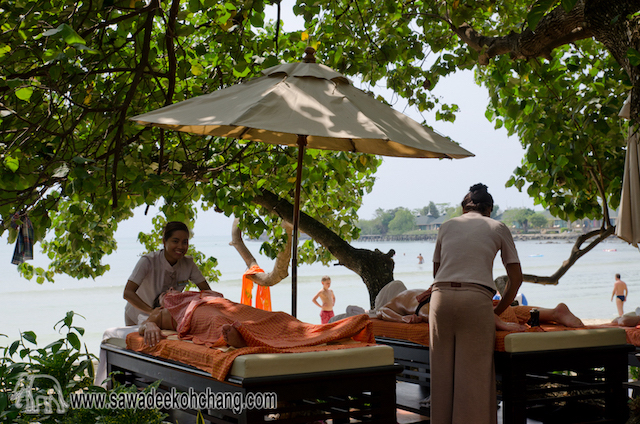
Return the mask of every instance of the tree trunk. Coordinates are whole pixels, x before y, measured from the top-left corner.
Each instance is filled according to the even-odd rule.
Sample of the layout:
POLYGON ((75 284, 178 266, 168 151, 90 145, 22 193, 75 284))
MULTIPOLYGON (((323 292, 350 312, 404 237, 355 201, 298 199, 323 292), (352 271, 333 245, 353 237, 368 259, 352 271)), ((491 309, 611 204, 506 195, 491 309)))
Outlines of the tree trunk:
POLYGON ((539 21, 535 31, 525 28, 522 33, 512 32, 505 36, 495 37, 485 36, 466 23, 453 30, 460 39, 479 53, 478 64, 487 65, 490 59, 507 54, 514 59, 549 58, 554 49, 582 39, 592 38, 603 44, 608 51, 627 73, 633 87, 631 93, 631 118, 635 125, 640 125, 640 66, 633 64, 628 55, 630 49, 640 51, 640 29, 637 13, 640 9, 640 0, 578 0, 572 9, 567 13, 560 3, 539 21))
MULTIPOLYGON (((246 277, 260 286, 272 286, 278 283, 288 276, 288 268, 291 255, 291 249, 292 227, 289 223, 283 223, 287 236, 287 241, 284 250, 278 254, 274 266, 273 271, 251 274, 246 277)), ((233 221, 232 234, 232 240, 229 244, 235 247, 238 252, 249 269, 253 266, 258 266, 256 259, 246 247, 243 240, 238 218, 233 221)))
MULTIPOLYGON (((373 309, 376 296, 385 285, 393 280, 394 263, 393 258, 395 254, 394 250, 384 253, 378 250, 356 249, 320 222, 301 211, 300 216, 299 229, 328 250, 339 261, 339 265, 342 265, 353 271, 361 277, 368 290, 370 298, 370 305, 373 309)), ((260 195, 254 197, 253 202, 276 214, 282 219, 288 222, 292 222, 293 210, 292 204, 287 201, 268 191, 262 191, 260 195)))
POLYGON ((631 93, 631 119, 636 125, 640 124, 640 67, 631 63, 628 52, 632 49, 640 52, 640 33, 636 14, 640 9, 640 0, 611 1, 607 0, 587 0, 584 9, 585 22, 592 32, 594 39, 602 43, 621 66, 625 69, 633 86, 631 93))

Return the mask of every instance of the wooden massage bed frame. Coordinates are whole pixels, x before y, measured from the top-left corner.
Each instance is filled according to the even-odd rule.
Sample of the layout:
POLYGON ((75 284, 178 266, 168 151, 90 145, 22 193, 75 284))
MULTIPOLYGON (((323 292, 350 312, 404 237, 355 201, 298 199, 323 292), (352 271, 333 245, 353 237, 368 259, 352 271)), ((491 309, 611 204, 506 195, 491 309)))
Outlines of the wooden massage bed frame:
MULTIPOLYGON (((225 381, 216 380, 207 372, 187 364, 126 349, 123 338, 104 342, 101 348, 106 351, 108 373, 116 372, 114 377, 117 381, 143 387, 161 379, 159 389, 185 391, 191 388, 196 392, 204 392, 208 389, 214 392, 242 393, 243 399, 247 393, 269 392, 277 394, 278 408, 274 410, 244 410, 238 413, 230 409, 226 410, 221 409, 200 411, 205 419, 213 423, 227 423, 250 424, 266 422, 281 423, 305 423, 329 419, 334 423, 364 422, 386 424, 396 422, 396 403, 395 396, 396 376, 403 368, 394 364, 392 348, 380 346, 373 346, 317 352, 265 354, 251 354, 237 357, 225 381), (356 359, 357 363, 344 370, 339 364, 344 363, 344 354, 356 359), (281 371, 271 371, 275 368, 281 371)), ((198 411, 185 411, 195 416, 198 411)))
MULTIPOLYGON (((498 400, 502 401, 503 422, 511 424, 526 424, 528 409, 548 406, 560 401, 596 399, 604 402, 604 422, 625 423, 628 414, 627 391, 623 385, 628 379, 627 361, 631 357, 638 362, 632 345, 628 345, 623 328, 591 328, 569 331, 511 333, 504 337, 504 350, 495 351, 496 374, 498 385, 498 400)), ((374 318, 374 331, 377 343, 393 347, 396 364, 403 365, 404 371, 397 376, 398 383, 397 396, 398 407, 425 415, 425 409, 420 410, 417 401, 429 395, 429 348, 423 344, 397 338, 384 337, 374 318)), ((384 325, 425 325, 428 331, 428 324, 385 323, 384 325)))

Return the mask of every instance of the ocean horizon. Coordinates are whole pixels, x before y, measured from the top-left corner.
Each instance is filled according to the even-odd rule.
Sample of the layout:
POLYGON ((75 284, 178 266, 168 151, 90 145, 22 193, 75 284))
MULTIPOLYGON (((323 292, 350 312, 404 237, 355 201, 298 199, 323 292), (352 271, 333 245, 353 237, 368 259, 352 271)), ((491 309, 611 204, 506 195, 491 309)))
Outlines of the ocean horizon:
MULTIPOLYGON (((0 278, 0 313, 2 321, 0 346, 9 346, 23 331, 34 331, 38 337, 38 346, 42 347, 62 336, 52 327, 71 310, 82 316, 74 319, 74 325, 85 328, 86 332, 82 340, 90 352, 97 355, 103 331, 107 328, 124 325, 124 301, 122 294, 125 284, 143 249, 141 245, 132 237, 118 237, 118 250, 104 260, 112 267, 106 274, 93 280, 89 279, 77 280, 64 275, 57 275, 55 283, 46 282, 40 286, 34 279, 30 281, 21 278, 11 260, 14 246, 6 244, 6 238, 0 239, 0 256, 5 261, 0 278)), ((610 301, 615 273, 620 273, 629 288, 629 299, 625 306, 625 313, 640 306, 640 259, 638 249, 616 238, 610 238, 599 244, 590 252, 577 261, 555 286, 524 283, 520 291, 527 298, 529 305, 552 307, 563 301, 581 319, 613 319, 617 315, 615 303, 610 301)), ((329 274, 336 297, 335 314, 343 313, 350 304, 369 309, 369 297, 366 287, 359 276, 342 266, 317 264, 309 265, 300 264, 298 268, 297 310, 299 320, 320 324, 319 308, 310 301, 321 288, 320 278, 329 274)), ((432 282, 432 256, 435 243, 431 241, 389 242, 356 242, 351 243, 354 247, 387 252, 391 249, 396 250, 394 279, 403 281, 408 288, 427 288, 432 282), (419 253, 426 259, 422 265, 417 262, 419 253)), ((193 239, 192 243, 207 255, 217 257, 221 274, 220 281, 210 283, 212 289, 221 292, 230 300, 240 301, 241 278, 246 266, 234 247, 229 246, 230 236, 209 236, 193 239)), ((516 242, 524 273, 545 276, 552 275, 569 256, 574 241, 529 240, 516 242)), ((273 309, 291 313, 291 276, 271 288, 273 309)), ((246 245, 267 273, 273 266, 273 261, 259 254, 261 241, 246 241, 246 245)), ((36 245, 32 265, 45 267, 48 261, 36 245)), ((506 274, 498 255, 494 264, 494 277, 506 274)))

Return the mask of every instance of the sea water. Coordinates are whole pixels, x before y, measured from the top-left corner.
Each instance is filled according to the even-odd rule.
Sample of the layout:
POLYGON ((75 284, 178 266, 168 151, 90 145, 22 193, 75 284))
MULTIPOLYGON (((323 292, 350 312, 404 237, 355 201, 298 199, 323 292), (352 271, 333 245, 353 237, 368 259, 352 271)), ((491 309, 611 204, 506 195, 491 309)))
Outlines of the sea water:
MULTIPOLYGON (((124 301, 122 297, 124 286, 143 249, 134 238, 119 237, 117 252, 103 260, 112 267, 106 274, 93 280, 89 279, 78 280, 58 274, 55 283, 38 284, 20 277, 11 261, 14 246, 6 244, 6 238, 0 240, 0 332, 0 346, 6 346, 19 337, 20 332, 30 330, 38 334, 38 346, 42 347, 62 336, 52 327, 70 311, 77 313, 74 324, 86 330, 83 340, 90 352, 97 354, 104 329, 124 324, 124 301)), ((523 284, 521 290, 531 306, 552 307, 563 301, 579 317, 585 319, 613 319, 617 314, 615 303, 611 301, 614 275, 619 272, 629 288, 629 300, 625 305, 625 311, 635 310, 640 304, 640 254, 637 249, 615 238, 610 238, 579 259, 561 279, 558 285, 523 284)), ((370 302, 367 289, 359 276, 343 266, 315 264, 307 265, 301 264, 298 269, 297 300, 297 317, 303 321, 320 324, 319 308, 310 301, 321 288, 320 280, 323 275, 330 275, 336 299, 335 314, 343 313, 348 305, 356 305, 368 310, 370 302)), ((353 247, 385 251, 395 250, 395 278, 404 282, 408 288, 427 288, 432 282, 432 256, 435 242, 417 241, 413 242, 353 242, 353 247), (419 253, 426 259, 422 265, 417 262, 419 253)), ((229 236, 213 236, 191 241, 206 254, 217 258, 222 275, 219 282, 210 283, 212 288, 231 300, 239 302, 241 290, 241 277, 246 267, 238 252, 229 245, 229 236)), ((516 241, 524 273, 545 276, 553 274, 569 256, 574 241, 516 241)), ((271 288, 273 309, 291 313, 292 294, 291 277, 271 288)), ((247 246, 267 273, 273 268, 273 261, 259 254, 261 243, 257 241, 246 241, 247 246)), ((33 266, 46 266, 47 260, 36 246, 33 266)), ((506 274, 498 256, 494 266, 494 277, 506 274)))

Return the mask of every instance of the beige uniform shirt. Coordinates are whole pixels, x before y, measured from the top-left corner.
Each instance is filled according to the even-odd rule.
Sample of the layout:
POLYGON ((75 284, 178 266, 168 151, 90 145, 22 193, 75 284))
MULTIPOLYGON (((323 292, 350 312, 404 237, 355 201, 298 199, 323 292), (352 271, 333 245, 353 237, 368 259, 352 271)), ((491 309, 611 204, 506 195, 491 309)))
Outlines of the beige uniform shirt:
MULTIPOLYGON (((175 265, 171 266, 164 256, 164 249, 141 256, 128 280, 138 285, 136 292, 141 299, 146 303, 151 306, 158 295, 172 287, 178 291, 182 291, 189 281, 198 284, 206 280, 194 262, 192 257, 186 256, 179 260, 175 265)), ((139 324, 148 318, 148 315, 127 302, 125 309, 126 316, 133 321, 139 324)))
POLYGON ((433 258, 433 262, 441 263, 434 282, 460 282, 481 284, 496 290, 492 272, 495 255, 500 251, 503 264, 520 263, 512 236, 508 228, 502 223, 491 218, 486 217, 476 212, 469 212, 443 223, 438 234, 433 258))

